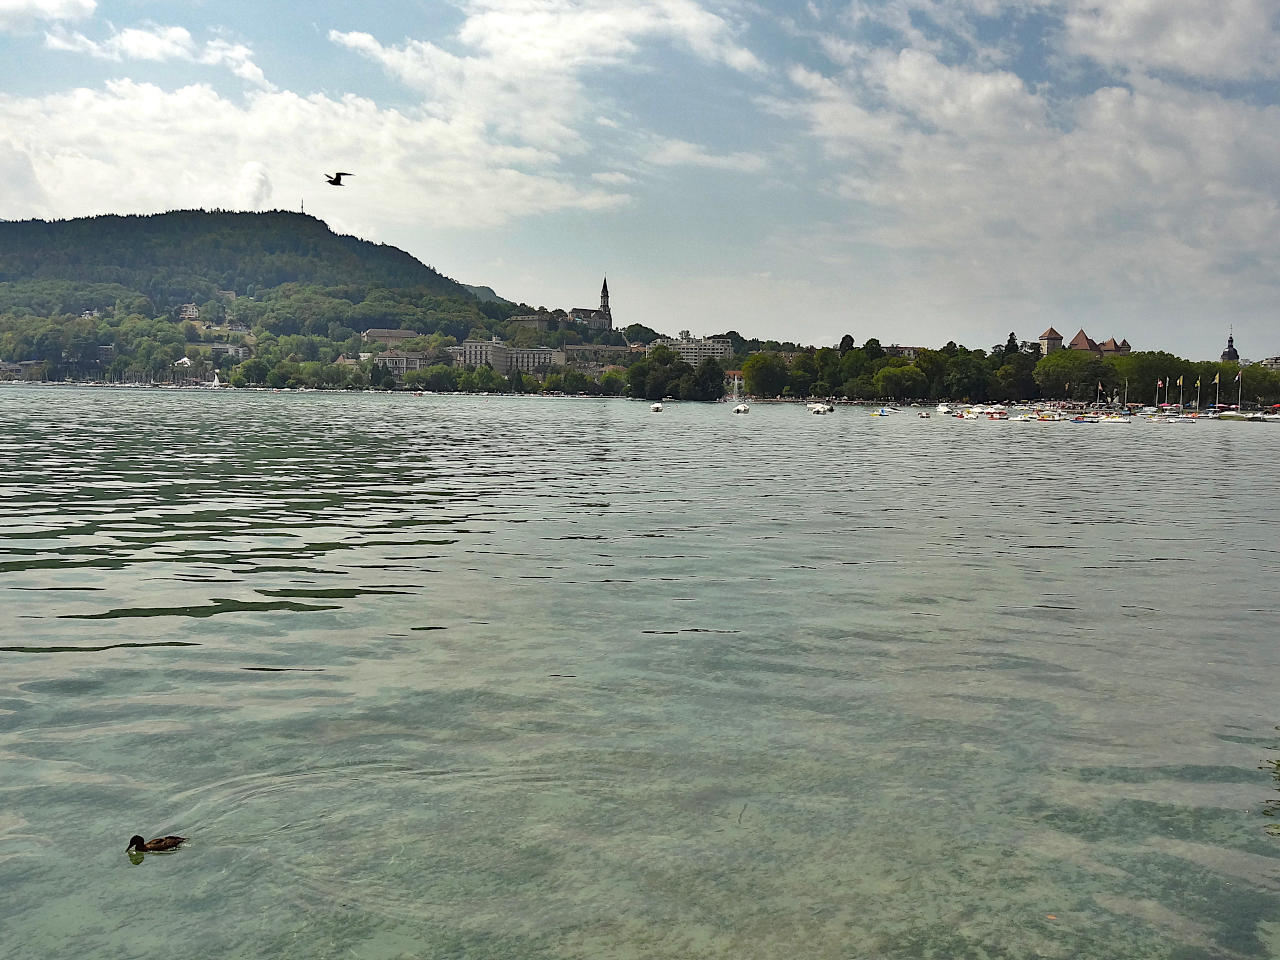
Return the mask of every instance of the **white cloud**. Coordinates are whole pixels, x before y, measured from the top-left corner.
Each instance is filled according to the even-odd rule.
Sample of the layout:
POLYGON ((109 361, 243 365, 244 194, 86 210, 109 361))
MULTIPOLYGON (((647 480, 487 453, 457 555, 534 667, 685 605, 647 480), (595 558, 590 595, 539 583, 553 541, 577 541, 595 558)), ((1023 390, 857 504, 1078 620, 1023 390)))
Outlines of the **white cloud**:
POLYGON ((660 166, 690 166, 740 172, 759 172, 765 168, 765 160, 757 155, 744 152, 722 155, 712 154, 695 144, 679 140, 666 140, 656 147, 647 158, 650 162, 660 166))
POLYGON ((368 99, 260 91, 240 101, 229 100, 203 84, 167 91, 153 85, 119 79, 102 90, 80 89, 38 98, 0 97, 0 130, 6 131, 19 155, 28 158, 48 200, 42 205, 24 194, 7 191, 0 197, 0 217, 71 216, 111 212, 149 212, 180 207, 239 207, 287 196, 290 208, 305 198, 307 209, 364 236, 377 236, 398 225, 429 223, 434 227, 479 228, 498 226, 514 218, 565 209, 602 210, 625 204, 628 198, 601 185, 583 188, 555 175, 517 168, 525 152, 495 150, 470 127, 381 108, 368 99), (323 174, 334 168, 358 173, 351 187, 338 191, 324 183, 323 174))
POLYGON ((595 71, 620 68, 636 57, 643 43, 670 43, 704 60, 725 65, 735 71, 753 73, 764 70, 760 60, 733 39, 734 29, 726 20, 691 0, 472 0, 464 5, 466 17, 456 36, 465 53, 455 53, 431 43, 409 39, 398 46, 384 45, 368 33, 331 31, 330 40, 371 59, 423 97, 424 108, 434 115, 476 124, 504 142, 519 143, 560 154, 585 151, 587 144, 577 128, 598 116, 599 105, 587 91, 587 79, 595 71))
MULTIPOLYGON (((928 54, 910 51, 896 57, 882 56, 861 72, 834 79, 801 69, 791 71, 810 131, 834 165, 829 183, 853 205, 841 231, 846 247, 878 248, 905 281, 975 296, 1061 302, 1076 296, 1081 283, 1115 304, 1146 296, 1153 302, 1189 287, 1224 304, 1265 290, 1280 265, 1280 254, 1267 239, 1280 229, 1280 209, 1274 200, 1280 181, 1269 158, 1280 152, 1280 108, 1261 107, 1136 76, 1132 88, 1107 87, 1052 110, 1042 93, 1029 91, 1012 75, 944 65, 928 54)), ((823 250, 840 249, 826 237, 823 250)))
POLYGON ((1280 76, 1280 36, 1277 32, 1277 7, 1273 0, 1110 0, 1102 5, 1094 0, 1072 0, 1064 18, 1068 51, 1110 66, 1142 71, 1159 70, 1217 79, 1245 79, 1280 76))
POLYGON ((237 179, 235 190, 235 209, 260 210, 267 208, 273 194, 273 187, 266 167, 258 161, 249 161, 242 166, 237 179))
MULTIPOLYGON (((5 193, 22 198, 22 206, 19 216, 48 218, 50 212, 48 198, 36 174, 30 153, 0 139, 0 182, 5 183, 5 193)), ((11 215, 0 214, 7 219, 16 218, 11 215)))
POLYGON ((42 22, 83 19, 92 15, 96 8, 96 0, 0 0, 0 30, 17 30, 26 29, 36 23, 42 22))
POLYGON ((634 182, 632 177, 624 173, 615 171, 608 172, 599 172, 592 174, 592 179, 598 182, 610 185, 616 185, 620 186, 629 184, 634 182))
POLYGON ((252 60, 252 51, 246 46, 216 37, 200 46, 185 27, 150 25, 144 28, 128 28, 114 32, 104 41, 95 41, 81 33, 58 28, 46 33, 46 47, 55 50, 87 54, 96 58, 117 61, 166 61, 175 60, 227 67, 235 75, 259 87, 270 88, 263 72, 252 60))

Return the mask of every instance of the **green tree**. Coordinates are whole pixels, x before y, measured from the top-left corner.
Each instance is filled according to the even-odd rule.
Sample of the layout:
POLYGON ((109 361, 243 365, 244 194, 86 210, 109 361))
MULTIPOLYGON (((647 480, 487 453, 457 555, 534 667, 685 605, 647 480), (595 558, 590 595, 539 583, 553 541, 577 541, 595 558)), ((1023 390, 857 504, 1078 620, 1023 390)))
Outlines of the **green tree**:
POLYGON ((924 397, 928 388, 928 381, 923 372, 914 366, 889 366, 881 369, 873 377, 873 386, 877 396, 891 398, 900 402, 924 397))
POLYGON ((1092 399, 1096 394, 1097 383, 1105 378, 1106 371, 1101 360, 1088 351, 1062 349, 1053 352, 1040 359, 1035 366, 1033 376, 1043 396, 1052 398, 1079 399, 1092 399))
POLYGON ((784 358, 775 353, 754 353, 743 363, 742 370, 745 387, 748 394, 759 397, 778 397, 788 382, 789 370, 784 358))

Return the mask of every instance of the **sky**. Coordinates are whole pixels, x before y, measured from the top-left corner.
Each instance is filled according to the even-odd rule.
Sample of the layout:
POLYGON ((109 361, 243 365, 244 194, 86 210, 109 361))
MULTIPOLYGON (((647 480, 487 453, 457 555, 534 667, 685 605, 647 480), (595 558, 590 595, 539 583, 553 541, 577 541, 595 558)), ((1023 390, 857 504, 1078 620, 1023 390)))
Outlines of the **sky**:
POLYGON ((1034 341, 1048 326, 1198 359, 1217 358, 1231 331, 1244 358, 1280 355, 1280 1, 1276 0, 566 0, 392 0, 288 4, 257 0, 0 0, 0 219, 57 218, 184 209, 304 209, 339 232, 401 247, 448 276, 539 307, 593 307, 607 275, 615 323, 833 345, 844 335, 916 346, 1003 344, 1010 332, 1034 341), (339 189, 324 182, 337 169, 355 174, 339 189))

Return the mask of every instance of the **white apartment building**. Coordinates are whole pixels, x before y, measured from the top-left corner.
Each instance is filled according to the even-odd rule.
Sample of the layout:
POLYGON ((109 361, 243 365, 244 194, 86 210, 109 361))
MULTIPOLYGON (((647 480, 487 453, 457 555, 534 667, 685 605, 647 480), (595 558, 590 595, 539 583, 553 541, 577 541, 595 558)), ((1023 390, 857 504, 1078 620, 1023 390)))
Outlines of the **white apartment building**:
POLYGON ((649 353, 658 345, 667 347, 680 355, 681 359, 692 365, 696 365, 704 359, 709 358, 720 360, 725 360, 732 356, 732 341, 725 338, 692 338, 688 330, 679 332, 678 338, 659 338, 649 345, 649 353))
POLYGON ((488 341, 468 340, 457 346, 446 349, 458 364, 475 367, 487 364, 499 373, 508 374, 513 370, 529 373, 543 372, 553 367, 563 367, 566 361, 564 350, 548 347, 511 347, 496 337, 488 341))
POLYGON ((496 371, 506 373, 509 368, 509 349, 504 342, 495 337, 488 341, 467 339, 457 348, 449 350, 459 362, 467 366, 478 367, 487 364, 496 371))
POLYGON ((549 347, 518 348, 510 347, 508 351, 508 367, 506 372, 513 370, 530 373, 543 372, 553 367, 561 367, 565 365, 566 359, 564 351, 549 347))

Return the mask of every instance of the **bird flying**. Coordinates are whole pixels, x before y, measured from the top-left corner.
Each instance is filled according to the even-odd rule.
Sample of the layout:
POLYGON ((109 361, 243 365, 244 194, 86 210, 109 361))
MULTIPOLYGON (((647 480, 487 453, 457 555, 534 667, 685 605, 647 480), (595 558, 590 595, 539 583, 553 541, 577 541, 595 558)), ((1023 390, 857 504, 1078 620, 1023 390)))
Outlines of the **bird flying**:
POLYGON ((339 186, 343 186, 342 179, 345 176, 353 176, 354 174, 347 172, 337 172, 332 177, 326 176, 326 180, 330 185, 339 186))

